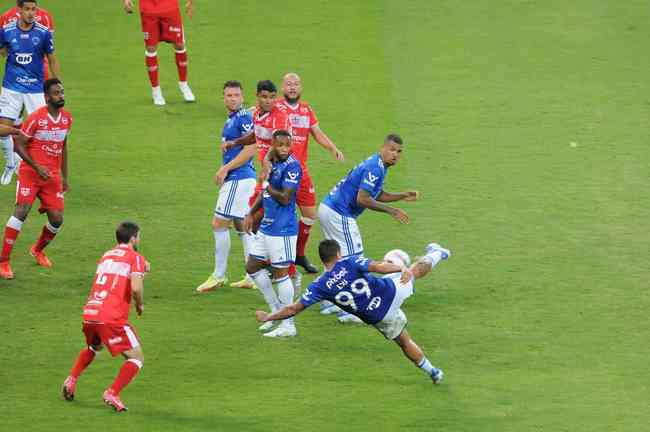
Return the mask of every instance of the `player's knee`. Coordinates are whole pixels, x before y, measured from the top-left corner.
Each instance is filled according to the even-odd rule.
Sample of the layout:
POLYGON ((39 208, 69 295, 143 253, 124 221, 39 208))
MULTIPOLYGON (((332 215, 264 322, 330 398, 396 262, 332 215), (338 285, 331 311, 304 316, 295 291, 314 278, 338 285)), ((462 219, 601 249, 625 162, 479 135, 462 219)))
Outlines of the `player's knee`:
POLYGON ((284 277, 288 275, 289 273, 289 267, 282 268, 272 267, 271 270, 272 275, 274 279, 279 279, 284 277))
POLYGON ((214 231, 218 231, 227 230, 229 227, 230 221, 229 221, 215 217, 214 217, 212 221, 212 227, 214 231))
POLYGON ((261 267, 256 259, 249 257, 246 263, 246 270, 247 274, 252 275, 256 273, 261 270, 261 267))
POLYGON ((23 222, 25 221, 29 212, 31 208, 31 205, 27 204, 17 204, 15 209, 14 216, 15 217, 23 222))
POLYGON ((146 48, 145 49, 148 53, 152 54, 156 53, 157 49, 157 46, 149 45, 144 47, 146 48))
POLYGON ((185 51, 185 44, 183 43, 179 44, 174 44, 174 47, 177 52, 181 52, 185 51))

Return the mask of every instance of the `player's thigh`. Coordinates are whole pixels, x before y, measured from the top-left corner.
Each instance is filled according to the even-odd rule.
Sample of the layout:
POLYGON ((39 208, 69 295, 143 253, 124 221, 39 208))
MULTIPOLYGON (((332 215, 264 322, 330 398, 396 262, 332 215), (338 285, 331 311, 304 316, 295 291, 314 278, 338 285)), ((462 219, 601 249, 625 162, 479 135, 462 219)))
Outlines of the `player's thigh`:
POLYGON ((266 247, 268 251, 269 259, 271 266, 275 268, 287 268, 295 262, 297 237, 298 236, 265 236, 266 247))
POLYGON ((121 325, 112 325, 104 324, 101 330, 101 335, 100 335, 102 342, 108 349, 112 356, 116 356, 125 352, 134 350, 140 347, 140 341, 135 330, 129 323, 121 325))
POLYGON ((174 44, 175 47, 183 49, 185 41, 183 24, 180 10, 177 10, 161 17, 160 21, 161 27, 161 31, 160 40, 166 42, 174 44))
POLYGON ((240 180, 234 180, 225 182, 220 189, 214 213, 216 217, 220 217, 224 219, 242 219, 248 214, 250 209, 249 202, 250 197, 254 194, 256 183, 255 179, 244 179, 240 180))
MULTIPOLYGON (((262 232, 258 232, 253 238, 250 244, 249 257, 248 261, 268 262, 270 256, 265 238, 266 237, 262 232)), ((249 267, 247 262, 247 264, 247 270, 249 267)))
POLYGON ((404 332, 408 322, 406 315, 400 308, 388 312, 382 321, 374 324, 374 326, 387 340, 395 340, 404 332))
POLYGON ((10 90, 3 87, 0 93, 0 119, 7 119, 2 122, 10 126, 14 121, 20 117, 20 114, 23 107, 23 94, 21 93, 10 90))
POLYGON ((60 177, 54 176, 49 179, 43 184, 41 186, 37 194, 41 202, 39 212, 48 212, 48 214, 59 215, 62 222, 64 207, 64 196, 61 179, 60 177))
POLYGON ((152 14, 141 14, 141 26, 143 34, 145 47, 149 48, 153 46, 154 51, 160 40, 161 32, 161 28, 160 17, 152 14))
POLYGON ((306 173, 301 180, 300 186, 297 192, 296 199, 297 204, 300 208, 302 215, 314 219, 316 216, 315 208, 317 203, 317 199, 313 182, 310 176, 306 173))
POLYGON ((41 187, 40 182, 29 175, 24 175, 20 174, 16 183, 16 197, 15 201, 16 207, 21 206, 28 208, 30 208, 38 195, 39 195, 41 187))
POLYGON ((45 98, 43 93, 27 93, 23 95, 23 100, 25 108, 27 115, 31 114, 33 112, 46 104, 45 98))
POLYGON ((101 335, 97 328, 98 324, 86 323, 82 323, 82 331, 84 335, 87 346, 92 347, 95 349, 99 350, 102 345, 101 335))
POLYGON ((142 348, 142 346, 141 346, 136 347, 136 348, 122 352, 123 357, 127 359, 132 359, 137 360, 142 364, 144 361, 144 356, 142 348))

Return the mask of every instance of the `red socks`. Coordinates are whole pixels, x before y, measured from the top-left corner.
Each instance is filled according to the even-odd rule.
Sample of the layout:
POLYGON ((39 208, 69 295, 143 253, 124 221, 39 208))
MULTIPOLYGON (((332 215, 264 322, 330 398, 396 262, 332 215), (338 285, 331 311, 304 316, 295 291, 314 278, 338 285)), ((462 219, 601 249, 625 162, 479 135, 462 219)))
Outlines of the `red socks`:
POLYGON ((48 222, 43 228, 40 236, 35 246, 35 251, 41 252, 54 238, 58 232, 59 232, 60 228, 55 228, 48 222))
POLYGON ((80 352, 78 357, 69 375, 76 379, 81 375, 84 370, 88 367, 95 357, 96 353, 87 347, 80 352))
POLYGON ((2 251, 0 257, 0 261, 8 261, 12 250, 16 240, 20 232, 23 222, 16 218, 17 217, 11 216, 8 221, 4 233, 4 238, 2 247, 2 251))
POLYGON ((187 82, 188 68, 187 50, 183 49, 182 51, 175 51, 175 58, 178 71, 179 79, 180 82, 187 82))
POLYGON ((305 256, 306 245, 308 241, 310 234, 311 229, 314 223, 314 220, 302 217, 300 220, 297 242, 296 256, 305 256))
POLYGON ((123 365, 120 370, 118 375, 113 383, 110 388, 114 394, 119 395, 122 389, 127 386, 138 373, 142 367, 142 363, 138 360, 134 359, 128 359, 123 365))
POLYGON ((150 81, 152 87, 159 87, 158 65, 158 61, 157 52, 151 53, 145 51, 145 61, 150 81))

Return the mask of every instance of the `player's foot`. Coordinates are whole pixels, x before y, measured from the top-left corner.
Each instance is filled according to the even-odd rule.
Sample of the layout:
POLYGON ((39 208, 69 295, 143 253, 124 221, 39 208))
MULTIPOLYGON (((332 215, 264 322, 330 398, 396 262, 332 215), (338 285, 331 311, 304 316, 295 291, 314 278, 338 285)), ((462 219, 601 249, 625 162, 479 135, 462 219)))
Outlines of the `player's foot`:
POLYGON ((247 275, 246 276, 246 277, 239 281, 230 284, 230 287, 244 289, 252 289, 256 288, 256 286, 253 280, 247 275))
POLYGON ((295 292, 299 294, 300 294, 302 285, 302 275, 300 272, 296 271, 296 272, 292 277, 291 275, 291 280, 294 287, 295 292))
POLYGON ((275 338, 280 337, 292 337, 296 336, 297 332, 295 325, 290 325, 282 324, 274 330, 264 334, 263 336, 275 338))
POLYGON ((308 273, 315 274, 319 272, 318 268, 312 264, 306 256, 297 256, 295 262, 296 266, 300 266, 308 273))
POLYGON ((433 384, 438 384, 443 380, 444 374, 442 370, 434 367, 431 373, 431 377, 433 384))
POLYGON ((0 179, 0 184, 5 185, 6 185, 10 184, 13 176, 18 167, 17 163, 16 165, 10 166, 6 165, 3 173, 0 179))
POLYGON ((197 293, 204 293, 212 291, 224 286, 228 282, 226 278, 216 278, 212 275, 210 275, 207 280, 197 287, 196 290, 197 293))
POLYGON ((73 401, 74 399, 74 395, 76 384, 76 379, 71 376, 68 376, 65 380, 62 387, 62 394, 63 398, 67 401, 73 401))
POLYGON ((436 243, 431 243, 426 246, 425 250, 427 254, 430 254, 437 251, 440 252, 443 260, 447 260, 451 255, 451 251, 447 249, 443 248, 443 247, 436 243))
POLYGON ((363 322, 361 319, 354 315, 347 313, 343 313, 338 315, 337 320, 341 323, 346 323, 363 324, 363 322))
POLYGON ((0 278, 5 279, 12 279, 14 278, 14 274, 11 268, 9 260, 0 262, 0 278))
POLYGON ((123 404, 118 395, 114 394, 112 390, 108 388, 103 394, 103 400, 107 405, 111 406, 114 410, 118 412, 127 411, 127 407, 123 404))
POLYGON ((30 251, 30 255, 31 255, 35 258, 38 265, 43 267, 50 268, 52 267, 52 263, 42 250, 40 251, 36 250, 36 246, 35 245, 31 247, 30 251))
POLYGON ((188 102, 194 102, 197 100, 196 99, 192 91, 187 82, 179 82, 179 88, 182 94, 185 101, 188 102))
POLYGON ((165 106, 166 102, 162 94, 162 90, 161 90, 160 86, 156 87, 152 87, 152 96, 154 105, 161 106, 165 106))
POLYGON ((328 301, 321 301, 320 308, 320 313, 324 315, 328 315, 337 313, 341 311, 341 309, 333 303, 328 301))
POLYGON ((259 331, 264 332, 270 331, 275 324, 275 321, 268 321, 259 326, 258 329, 259 331))

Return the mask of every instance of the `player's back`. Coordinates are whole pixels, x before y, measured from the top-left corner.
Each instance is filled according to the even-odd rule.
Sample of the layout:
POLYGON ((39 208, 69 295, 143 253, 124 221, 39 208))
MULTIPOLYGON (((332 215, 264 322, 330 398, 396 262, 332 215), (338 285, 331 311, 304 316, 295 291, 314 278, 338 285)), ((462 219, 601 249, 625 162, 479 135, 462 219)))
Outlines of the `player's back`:
POLYGON ((382 320, 388 311, 396 293, 396 289, 392 280, 388 278, 378 278, 368 272, 368 267, 371 262, 368 258, 352 256, 339 260, 332 269, 324 273, 310 285, 300 301, 307 306, 322 300, 327 300, 335 303, 342 309, 362 319, 365 323, 374 324, 382 320))
POLYGON ((128 318, 131 299, 131 275, 136 274, 143 274, 145 270, 145 259, 128 245, 122 244, 106 252, 99 261, 91 291, 83 310, 83 321, 111 324, 122 324, 127 322, 128 318))

